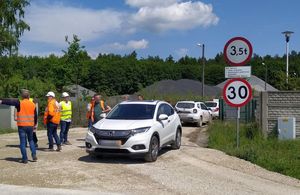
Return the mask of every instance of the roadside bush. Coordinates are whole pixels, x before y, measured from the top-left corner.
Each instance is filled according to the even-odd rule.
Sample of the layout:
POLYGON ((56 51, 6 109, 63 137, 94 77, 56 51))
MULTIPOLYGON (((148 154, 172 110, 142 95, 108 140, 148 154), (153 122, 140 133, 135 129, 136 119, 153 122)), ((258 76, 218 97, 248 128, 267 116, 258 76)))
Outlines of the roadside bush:
POLYGON ((249 123, 251 124, 246 124, 245 127, 245 134, 246 138, 252 140, 256 137, 260 136, 260 133, 257 123, 249 123))

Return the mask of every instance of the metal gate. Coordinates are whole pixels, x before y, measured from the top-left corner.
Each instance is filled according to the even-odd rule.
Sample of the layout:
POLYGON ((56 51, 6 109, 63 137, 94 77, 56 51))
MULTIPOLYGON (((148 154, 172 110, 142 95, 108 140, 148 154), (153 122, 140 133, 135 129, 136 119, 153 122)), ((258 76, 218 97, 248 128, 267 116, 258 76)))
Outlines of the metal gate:
MULTIPOLYGON (((257 101, 256 99, 252 99, 251 101, 244 106, 240 108, 240 121, 247 123, 252 122, 253 122, 256 120, 256 116, 255 116, 257 105, 257 101)), ((236 120, 237 116, 237 108, 233 107, 231 107, 225 103, 224 99, 220 99, 220 119, 223 120, 236 120)))

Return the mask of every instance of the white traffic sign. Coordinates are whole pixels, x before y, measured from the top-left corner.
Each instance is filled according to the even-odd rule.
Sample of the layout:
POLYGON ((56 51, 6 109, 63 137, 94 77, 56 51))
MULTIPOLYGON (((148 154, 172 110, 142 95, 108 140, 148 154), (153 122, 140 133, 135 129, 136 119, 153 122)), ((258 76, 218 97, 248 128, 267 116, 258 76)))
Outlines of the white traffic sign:
POLYGON ((229 105, 233 107, 241 107, 248 103, 251 100, 252 96, 252 89, 250 84, 244 79, 238 78, 234 78, 236 79, 232 79, 228 80, 223 89, 223 97, 226 103, 229 105))
POLYGON ((241 66, 246 64, 251 60, 252 52, 253 52, 251 43, 246 39, 242 37, 234 37, 227 42, 224 48, 224 56, 227 63, 233 66, 241 66))
POLYGON ((233 66, 229 67, 225 67, 225 78, 247 78, 251 77, 251 66, 233 66))

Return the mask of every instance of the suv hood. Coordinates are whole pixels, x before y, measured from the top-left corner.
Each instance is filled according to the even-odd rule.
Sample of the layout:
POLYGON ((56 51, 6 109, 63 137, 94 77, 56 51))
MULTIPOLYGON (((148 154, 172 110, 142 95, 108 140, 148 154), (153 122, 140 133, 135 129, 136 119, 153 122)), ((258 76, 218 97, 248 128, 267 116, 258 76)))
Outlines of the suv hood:
POLYGON ((103 119, 101 120, 95 124, 93 126, 98 129, 115 130, 127 130, 139 128, 146 127, 151 127, 153 124, 153 119, 143 120, 121 120, 107 119, 103 119))

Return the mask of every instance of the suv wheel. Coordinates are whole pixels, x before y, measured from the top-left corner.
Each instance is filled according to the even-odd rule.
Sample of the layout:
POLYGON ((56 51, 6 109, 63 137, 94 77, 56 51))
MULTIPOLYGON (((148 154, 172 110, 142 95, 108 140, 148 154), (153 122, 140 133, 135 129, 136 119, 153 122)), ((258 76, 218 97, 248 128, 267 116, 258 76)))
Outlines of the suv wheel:
POLYGON ((196 122, 197 127, 201 127, 202 125, 202 115, 197 123, 196 122))
POLYGON ((158 153, 159 149, 159 142, 157 136, 152 136, 149 147, 149 150, 145 157, 145 161, 149 162, 153 162, 157 160, 158 153))
POLYGON ((174 143, 171 144, 172 149, 179 149, 181 145, 181 133, 180 129, 177 129, 176 136, 174 143))

